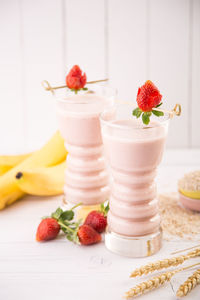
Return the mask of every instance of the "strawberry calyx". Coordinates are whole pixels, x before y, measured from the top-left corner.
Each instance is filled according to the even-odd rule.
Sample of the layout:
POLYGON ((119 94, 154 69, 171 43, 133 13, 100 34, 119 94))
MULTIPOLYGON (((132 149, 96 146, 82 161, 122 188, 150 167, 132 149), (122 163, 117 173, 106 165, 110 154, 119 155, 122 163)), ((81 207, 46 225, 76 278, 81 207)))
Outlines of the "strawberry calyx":
MULTIPOLYGON (((148 125, 150 121, 150 116, 153 114, 158 117, 162 116, 165 114, 161 111, 158 111, 153 109, 150 111, 145 111, 145 112, 143 111, 138 107, 136 108, 132 111, 132 115, 136 117, 136 118, 140 118, 141 115, 142 119, 142 120, 145 125, 148 125)), ((154 108, 157 108, 161 106, 163 104, 161 103, 159 104, 154 108)))
POLYGON ((133 110, 132 114, 137 118, 143 117, 142 118, 142 120, 145 125, 149 125, 151 115, 153 114, 158 117, 162 116, 165 114, 163 112, 156 109, 162 105, 161 98, 162 100, 162 96, 160 93, 158 89, 154 84, 154 83, 149 80, 147 80, 144 85, 139 88, 138 90, 137 97, 136 102, 137 100, 138 107, 133 110))

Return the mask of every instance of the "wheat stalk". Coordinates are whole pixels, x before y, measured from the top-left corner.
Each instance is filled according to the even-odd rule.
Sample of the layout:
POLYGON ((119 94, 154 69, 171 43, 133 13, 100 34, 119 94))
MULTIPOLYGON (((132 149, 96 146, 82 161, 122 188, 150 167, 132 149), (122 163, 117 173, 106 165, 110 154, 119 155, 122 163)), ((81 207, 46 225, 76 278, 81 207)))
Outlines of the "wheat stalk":
POLYGON ((164 268, 168 268, 172 266, 176 266, 182 264, 184 261, 197 256, 200 256, 200 248, 197 249, 187 253, 186 255, 182 255, 177 257, 174 257, 167 259, 160 260, 153 263, 150 263, 146 265, 136 269, 131 273, 130 277, 142 276, 143 274, 147 275, 149 273, 153 272, 157 270, 160 270, 164 268))
POLYGON ((127 299, 138 296, 157 288, 162 285, 169 281, 175 274, 182 271, 193 267, 200 264, 200 263, 195 263, 197 264, 192 265, 182 268, 171 271, 166 272, 154 277, 147 281, 145 281, 139 284, 132 288, 127 292, 125 294, 125 298, 127 299))
POLYGON ((174 271, 162 273, 161 275, 153 277, 153 278, 147 281, 141 283, 130 289, 125 295, 126 299, 130 299, 128 298, 139 296, 137 295, 142 294, 151 290, 154 289, 158 288, 158 287, 171 279, 173 275, 179 271, 180 270, 174 270, 174 271))
POLYGON ((177 291, 176 296, 179 297, 183 297, 187 295, 190 291, 196 287, 196 285, 200 284, 200 269, 196 270, 192 275, 193 276, 188 277, 188 279, 181 285, 180 286, 178 290, 177 291))

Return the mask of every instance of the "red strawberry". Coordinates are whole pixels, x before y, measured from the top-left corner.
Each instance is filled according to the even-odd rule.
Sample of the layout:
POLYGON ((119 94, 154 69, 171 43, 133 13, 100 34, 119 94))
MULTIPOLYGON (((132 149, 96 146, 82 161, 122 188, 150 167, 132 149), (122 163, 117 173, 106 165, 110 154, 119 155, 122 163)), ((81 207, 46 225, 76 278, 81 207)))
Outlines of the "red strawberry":
POLYGON ((102 212, 98 211, 93 211, 89 213, 85 220, 84 224, 91 226, 94 229, 98 232, 100 233, 104 231, 107 225, 107 219, 102 212))
POLYGON ((82 71, 78 65, 74 65, 72 69, 70 71, 66 77, 66 84, 68 87, 68 88, 76 90, 83 88, 84 88, 85 85, 87 80, 85 72, 83 75, 82 72, 82 71))
POLYGON ((155 107, 161 102, 162 96, 156 86, 149 80, 145 82, 145 83, 142 87, 138 89, 137 98, 138 107, 143 111, 151 111, 153 107, 155 107))
POLYGON ((39 241, 45 241, 53 239, 55 239, 58 234, 60 230, 60 226, 56 220, 52 218, 46 218, 41 221, 38 227, 36 235, 36 240, 39 241))
POLYGON ((78 236, 79 240, 82 245, 88 245, 97 243, 101 241, 101 235, 90 226, 85 224, 81 226, 80 225, 78 232, 78 236))

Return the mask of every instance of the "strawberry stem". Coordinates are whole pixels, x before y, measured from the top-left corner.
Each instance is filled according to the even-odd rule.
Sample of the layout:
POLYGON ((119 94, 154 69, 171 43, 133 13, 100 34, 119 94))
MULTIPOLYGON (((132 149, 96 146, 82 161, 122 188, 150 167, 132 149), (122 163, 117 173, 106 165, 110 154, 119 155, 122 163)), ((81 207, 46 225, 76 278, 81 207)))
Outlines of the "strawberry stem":
POLYGON ((81 205, 82 205, 82 202, 81 202, 77 204, 70 209, 72 210, 76 208, 81 205))
POLYGON ((65 228, 71 232, 74 233, 74 229, 73 229, 66 225, 61 221, 59 219, 58 223, 59 225, 65 228))

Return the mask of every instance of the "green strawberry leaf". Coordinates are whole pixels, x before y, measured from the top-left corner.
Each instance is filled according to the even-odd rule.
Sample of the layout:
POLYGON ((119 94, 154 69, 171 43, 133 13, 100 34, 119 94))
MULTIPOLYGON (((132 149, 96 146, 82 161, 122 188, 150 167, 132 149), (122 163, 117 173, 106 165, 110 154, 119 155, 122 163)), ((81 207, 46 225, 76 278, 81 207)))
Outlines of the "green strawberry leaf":
POLYGON ((164 115, 164 113, 160 111, 152 110, 152 112, 155 116, 159 117, 164 115))
POLYGON ((67 226, 72 224, 72 222, 71 222, 66 219, 65 220, 61 219, 62 222, 66 225, 67 225, 67 226))
POLYGON ((163 103, 162 102, 160 103, 156 106, 156 108, 160 107, 163 103))
POLYGON ((135 116, 137 117, 135 118, 139 118, 141 116, 142 112, 142 110, 138 107, 132 111, 132 115, 135 116))
POLYGON ((69 234, 66 234, 66 238, 70 241, 73 241, 73 235, 71 233, 67 233, 69 234))
POLYGON ((82 90, 87 91, 89 89, 85 87, 83 88, 82 89, 82 90))
POLYGON ((108 202, 104 209, 105 213, 106 216, 109 210, 109 202, 108 202))
POLYGON ((142 120, 145 125, 148 125, 150 121, 151 112, 143 112, 142 116, 142 120))
POLYGON ((74 212, 71 210, 67 210, 63 212, 62 213, 60 216, 60 220, 61 218, 64 222, 66 220, 71 221, 74 217, 74 212))
POLYGON ((60 207, 56 209, 56 211, 51 214, 51 217, 57 220, 58 220, 63 212, 63 211, 60 207))
POLYGON ((109 209, 109 202, 106 201, 105 202, 101 204, 100 208, 100 212, 102 212, 105 217, 107 216, 109 209), (105 203, 107 202, 107 204, 105 203), (106 207, 105 205, 106 204, 106 207))

